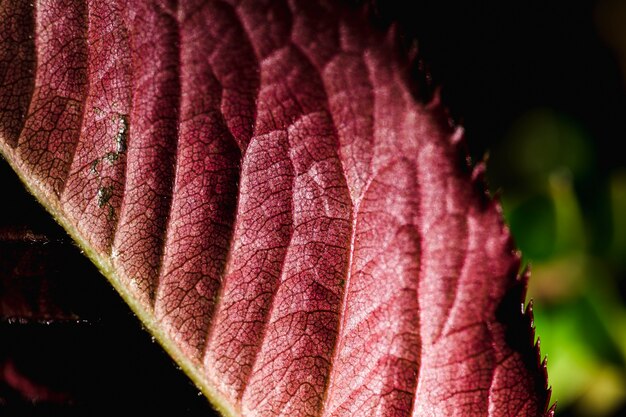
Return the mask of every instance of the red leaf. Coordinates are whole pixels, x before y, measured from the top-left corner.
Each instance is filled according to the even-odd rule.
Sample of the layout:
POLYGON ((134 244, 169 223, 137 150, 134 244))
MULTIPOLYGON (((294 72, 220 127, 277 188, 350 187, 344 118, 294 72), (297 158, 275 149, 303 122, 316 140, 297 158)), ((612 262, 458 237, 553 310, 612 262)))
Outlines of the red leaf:
POLYGON ((519 262, 497 205, 483 191, 481 164, 470 172, 463 162, 462 131, 451 129, 437 97, 426 107, 413 98, 405 75, 409 63, 392 29, 383 34, 369 25, 365 13, 329 2, 283 1, 98 1, 46 0, 33 7, 27 2, 11 0, 0 11, 0 149, 31 191, 68 230, 166 348, 224 415, 268 416, 548 415, 545 366, 538 363, 530 312, 522 314, 526 276, 517 277, 519 262))

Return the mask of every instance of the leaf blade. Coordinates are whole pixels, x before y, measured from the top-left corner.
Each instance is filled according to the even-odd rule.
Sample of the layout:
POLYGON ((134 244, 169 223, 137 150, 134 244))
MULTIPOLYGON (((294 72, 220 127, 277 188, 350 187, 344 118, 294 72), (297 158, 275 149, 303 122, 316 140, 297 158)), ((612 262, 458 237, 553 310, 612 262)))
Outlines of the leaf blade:
MULTIPOLYGON (((20 140, 14 150, 3 134, 2 151, 29 187, 71 233, 165 347, 226 415, 389 415, 498 414, 508 398, 522 399, 517 411, 533 416, 546 411, 547 395, 539 389, 519 396, 510 381, 546 381, 524 363, 509 372, 502 362, 520 352, 510 349, 496 314, 499 301, 517 285, 518 262, 496 204, 486 200, 480 190, 480 165, 471 176, 459 161, 461 132, 451 130, 437 101, 426 107, 413 99, 403 73, 406 63, 394 50, 395 39, 368 28, 363 18, 349 9, 323 4, 266 2, 230 5, 214 2, 174 4, 81 2, 67 27, 74 47, 57 56, 47 50, 47 41, 38 45, 38 62, 50 54, 53 69, 77 68, 79 81, 73 86, 65 77, 57 91, 71 90, 80 105, 52 113, 74 127, 53 126, 52 145, 82 131, 75 150, 46 144, 40 137, 44 120, 33 117, 35 140, 20 140), (112 49, 118 60, 106 59, 107 45, 127 45, 112 49), (82 19, 89 21, 84 39, 79 35, 82 19), (114 29, 103 36, 104 16, 114 29), (449 382, 443 387, 436 386, 441 377, 449 382), (88 72, 89 87, 80 79, 88 72), (354 380, 341 381, 345 372, 354 380)), ((59 73, 39 65, 34 90, 47 92, 49 74, 59 73)), ((52 11, 69 10, 72 2, 59 2, 52 11)))

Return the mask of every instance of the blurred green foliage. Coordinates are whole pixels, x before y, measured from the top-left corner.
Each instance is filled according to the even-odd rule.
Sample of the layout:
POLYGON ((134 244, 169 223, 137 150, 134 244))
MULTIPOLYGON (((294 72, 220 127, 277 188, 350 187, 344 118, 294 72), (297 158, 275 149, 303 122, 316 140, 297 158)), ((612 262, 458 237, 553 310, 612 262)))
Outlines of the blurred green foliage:
POLYGON ((552 400, 558 402, 561 415, 598 417, 620 415, 626 410, 626 311, 624 294, 626 270, 626 170, 617 168, 602 177, 597 174, 595 141, 575 120, 553 109, 535 108, 525 114, 511 127, 506 139, 492 151, 489 163, 491 184, 502 190, 504 212, 516 241, 532 271, 528 297, 534 299, 535 322, 541 341, 541 352, 548 357, 549 381, 553 388, 552 400), (594 184, 590 191, 580 193, 579 184, 594 184), (492 184, 503 177, 507 184, 492 184))
POLYGON ((409 11, 407 1, 389 0, 376 2, 391 18, 403 20, 419 41, 419 50, 432 73, 416 89, 427 92, 431 75, 435 85, 442 85, 442 99, 450 108, 452 117, 465 127, 470 155, 477 161, 488 151, 488 177, 491 190, 500 194, 508 224, 532 272, 528 298, 533 298, 537 332, 541 339, 541 353, 548 356, 549 378, 559 417, 626 417, 626 153, 621 151, 625 137, 626 105, 626 0, 543 0, 520 2, 487 1, 462 3, 445 0, 434 2, 411 2, 419 11, 409 11))

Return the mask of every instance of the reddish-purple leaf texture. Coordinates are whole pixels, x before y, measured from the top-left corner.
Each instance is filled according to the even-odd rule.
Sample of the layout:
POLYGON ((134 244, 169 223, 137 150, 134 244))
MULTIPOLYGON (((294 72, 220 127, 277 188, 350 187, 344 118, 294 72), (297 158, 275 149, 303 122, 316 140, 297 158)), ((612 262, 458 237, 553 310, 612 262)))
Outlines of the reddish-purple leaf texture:
POLYGON ((519 261, 497 204, 485 195, 482 177, 485 166, 467 167, 461 129, 452 128, 436 96, 427 106, 415 99, 408 77, 411 52, 401 47, 395 30, 371 25, 363 7, 322 0, 39 0, 5 0, 0 3, 0 149, 22 180, 84 249, 164 346, 225 416, 549 416, 545 369, 534 341, 530 308, 523 311, 527 274, 518 275, 519 261))

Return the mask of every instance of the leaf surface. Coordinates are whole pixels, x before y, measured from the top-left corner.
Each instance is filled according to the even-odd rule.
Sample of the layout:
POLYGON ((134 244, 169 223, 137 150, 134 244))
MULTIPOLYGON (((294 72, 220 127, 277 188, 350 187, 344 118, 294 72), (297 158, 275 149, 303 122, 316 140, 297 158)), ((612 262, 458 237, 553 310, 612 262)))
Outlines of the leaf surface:
POLYGON ((518 276, 519 261, 497 205, 486 196, 482 181, 483 165, 467 168, 461 130, 451 128, 437 97, 427 106, 414 99, 406 73, 410 63, 393 30, 375 29, 361 9, 323 1, 108 1, 42 0, 34 5, 20 0, 5 0, 0 6, 0 150, 30 189, 85 250, 146 325, 210 399, 226 416, 531 416, 548 415, 545 365, 539 364, 529 312, 522 313, 526 275, 518 276))

